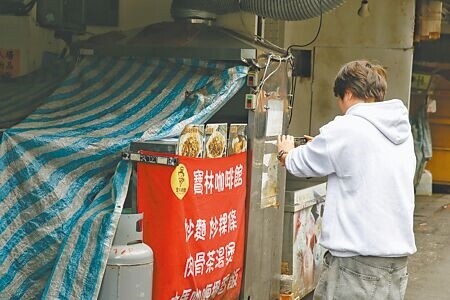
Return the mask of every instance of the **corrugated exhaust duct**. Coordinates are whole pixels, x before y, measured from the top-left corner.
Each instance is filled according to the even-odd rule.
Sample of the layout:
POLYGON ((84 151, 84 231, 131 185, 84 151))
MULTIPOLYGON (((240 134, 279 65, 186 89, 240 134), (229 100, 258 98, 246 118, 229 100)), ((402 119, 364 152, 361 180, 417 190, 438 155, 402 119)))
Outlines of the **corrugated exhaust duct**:
POLYGON ((172 16, 176 19, 187 19, 191 18, 210 19, 215 19, 216 15, 226 14, 227 13, 236 12, 240 10, 276 20, 282 20, 289 21, 304 20, 318 16, 323 13, 333 10, 346 1, 344 0, 285 0, 281 1, 269 0, 173 0, 171 10, 172 16))
POLYGON ((192 18, 209 19, 215 19, 216 15, 220 15, 234 12, 239 11, 239 0, 173 0, 171 8, 171 14, 174 19, 188 19, 192 18))

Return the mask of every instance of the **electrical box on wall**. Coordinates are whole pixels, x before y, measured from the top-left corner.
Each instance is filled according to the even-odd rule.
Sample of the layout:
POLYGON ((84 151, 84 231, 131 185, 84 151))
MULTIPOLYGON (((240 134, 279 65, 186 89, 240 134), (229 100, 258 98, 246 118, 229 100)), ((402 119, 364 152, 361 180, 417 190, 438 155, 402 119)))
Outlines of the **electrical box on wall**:
POLYGON ((78 32, 85 31, 86 26, 85 17, 85 0, 39 0, 37 3, 37 20, 40 26, 62 30, 78 32))
POLYGON ((292 53, 294 57, 294 61, 293 76, 306 77, 311 77, 311 72, 312 66, 311 62, 312 58, 312 51, 310 50, 292 50, 292 53))

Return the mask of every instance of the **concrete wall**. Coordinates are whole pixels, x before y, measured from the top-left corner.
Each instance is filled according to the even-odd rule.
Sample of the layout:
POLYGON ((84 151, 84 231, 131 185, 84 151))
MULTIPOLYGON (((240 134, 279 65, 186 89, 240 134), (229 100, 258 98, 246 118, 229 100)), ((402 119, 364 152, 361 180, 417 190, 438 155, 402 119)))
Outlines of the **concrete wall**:
MULTIPOLYGON (((332 91, 333 78, 342 64, 352 60, 363 58, 377 61, 388 69, 388 89, 386 98, 400 98, 407 104, 409 103, 410 83, 412 64, 415 0, 378 0, 369 2, 371 15, 363 19, 356 14, 361 1, 348 1, 335 10, 323 16, 322 28, 318 38, 311 46, 304 48, 313 50, 313 70, 311 78, 298 79, 293 117, 289 131, 294 135, 301 135, 307 133, 316 135, 320 127, 332 119, 339 113, 336 104, 332 91)), ((284 46, 295 44, 303 44, 313 39, 319 25, 319 17, 304 21, 286 22, 285 27, 284 46)))
POLYGON ((34 14, 31 16, 0 16, 0 48, 5 49, 19 49, 20 53, 20 69, 19 76, 33 71, 40 67, 44 51, 56 53, 60 52, 64 44, 62 41, 54 39, 53 32, 52 30, 45 29, 37 26, 34 14))
POLYGON ((97 26, 89 26, 87 31, 93 33, 101 33, 113 30, 128 30, 133 28, 142 27, 151 24, 166 21, 171 21, 170 10, 171 1, 167 0, 119 0, 119 24, 117 27, 97 26))
MULTIPOLYGON (((0 49, 20 49, 20 71, 19 75, 23 75, 33 71, 41 66, 42 59, 44 51, 56 53, 60 53, 64 45, 63 41, 54 39, 54 30, 44 28, 37 25, 34 7, 29 16, 0 16, 0 49)), ((171 20, 170 13, 170 7, 171 1, 165 0, 120 0, 119 5, 119 26, 115 27, 99 26, 88 26, 87 30, 89 34, 78 36, 74 36, 74 39, 81 39, 89 37, 93 34, 107 32, 113 30, 126 30, 154 23, 171 20)))

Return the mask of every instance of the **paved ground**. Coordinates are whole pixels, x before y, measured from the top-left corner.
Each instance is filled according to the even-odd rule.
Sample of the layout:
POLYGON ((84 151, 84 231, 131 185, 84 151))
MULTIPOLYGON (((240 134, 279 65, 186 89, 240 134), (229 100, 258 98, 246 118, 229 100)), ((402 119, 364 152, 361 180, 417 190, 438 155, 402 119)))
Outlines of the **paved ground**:
MULTIPOLYGON (((450 300, 450 194, 445 195, 441 194, 436 194, 430 197, 422 196, 416 196, 416 206, 414 218, 414 226, 417 248, 418 250, 416 254, 410 257, 408 266, 409 276, 409 280, 405 300, 450 300)), ((313 295, 308 295, 301 300, 311 300, 313 295)))
POLYGON ((424 299, 441 300, 446 300, 450 299, 450 195, 441 195, 437 194, 430 197, 416 196, 416 206, 414 219, 415 223, 414 227, 415 231, 416 243, 418 249, 417 253, 410 258, 409 263, 409 281, 405 300, 417 300, 424 299))

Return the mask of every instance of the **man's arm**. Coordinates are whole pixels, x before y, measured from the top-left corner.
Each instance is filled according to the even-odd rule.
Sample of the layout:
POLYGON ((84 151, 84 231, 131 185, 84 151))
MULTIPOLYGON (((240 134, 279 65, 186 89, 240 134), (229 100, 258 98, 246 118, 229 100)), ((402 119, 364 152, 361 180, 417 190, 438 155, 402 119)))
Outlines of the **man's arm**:
POLYGON ((305 145, 300 146, 296 148, 291 147, 288 136, 284 140, 282 136, 279 141, 279 149, 282 150, 286 149, 284 154, 280 158, 280 162, 285 165, 288 172, 299 177, 322 177, 336 172, 332 163, 331 160, 326 141, 323 135, 319 135, 305 145))

